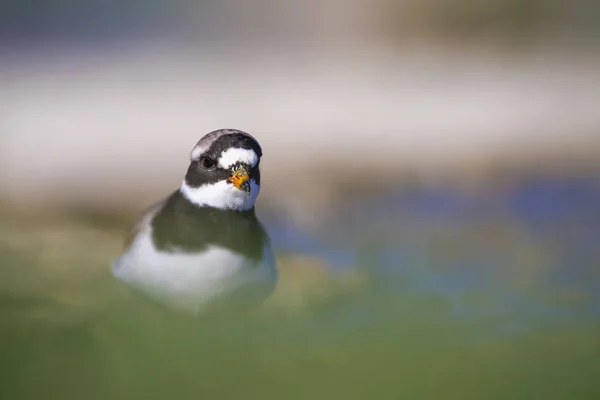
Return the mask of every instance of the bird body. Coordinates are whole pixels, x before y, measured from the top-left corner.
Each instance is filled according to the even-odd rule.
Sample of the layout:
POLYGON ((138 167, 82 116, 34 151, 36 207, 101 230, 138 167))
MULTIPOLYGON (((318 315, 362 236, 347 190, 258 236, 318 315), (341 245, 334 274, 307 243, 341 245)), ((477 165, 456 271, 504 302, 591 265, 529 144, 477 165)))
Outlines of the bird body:
POLYGON ((272 292, 277 281, 277 272, 268 234, 256 216, 254 205, 259 192, 260 176, 258 164, 263 151, 254 138, 244 132, 235 130, 218 130, 210 133, 200 140, 192 152, 191 163, 181 187, 163 201, 149 208, 136 223, 127 242, 125 251, 113 263, 112 268, 114 276, 134 288, 170 305, 197 313, 208 307, 234 299, 247 306, 259 304, 272 292))

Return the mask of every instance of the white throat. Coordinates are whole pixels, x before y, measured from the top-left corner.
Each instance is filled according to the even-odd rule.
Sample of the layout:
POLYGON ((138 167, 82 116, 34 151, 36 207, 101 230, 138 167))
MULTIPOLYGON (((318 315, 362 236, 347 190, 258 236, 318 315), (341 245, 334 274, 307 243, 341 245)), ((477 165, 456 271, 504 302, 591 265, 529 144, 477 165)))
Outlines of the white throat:
POLYGON ((181 186, 180 191, 187 200, 196 205, 201 206, 207 206, 222 209, 229 209, 239 211, 246 211, 252 209, 255 203, 259 193, 260 187, 253 179, 249 181, 251 190, 247 193, 235 187, 231 184, 225 181, 221 181, 211 184, 205 184, 199 187, 195 188, 189 186, 184 179, 181 186))

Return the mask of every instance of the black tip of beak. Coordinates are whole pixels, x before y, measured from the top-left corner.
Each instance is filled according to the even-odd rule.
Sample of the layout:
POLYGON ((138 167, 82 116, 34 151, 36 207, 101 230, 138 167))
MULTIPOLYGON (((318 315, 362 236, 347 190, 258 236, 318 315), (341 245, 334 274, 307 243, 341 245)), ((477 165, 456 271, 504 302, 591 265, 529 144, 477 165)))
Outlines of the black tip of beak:
POLYGON ((249 194, 251 190, 250 184, 249 180, 247 180, 240 185, 240 189, 241 189, 245 192, 249 194))

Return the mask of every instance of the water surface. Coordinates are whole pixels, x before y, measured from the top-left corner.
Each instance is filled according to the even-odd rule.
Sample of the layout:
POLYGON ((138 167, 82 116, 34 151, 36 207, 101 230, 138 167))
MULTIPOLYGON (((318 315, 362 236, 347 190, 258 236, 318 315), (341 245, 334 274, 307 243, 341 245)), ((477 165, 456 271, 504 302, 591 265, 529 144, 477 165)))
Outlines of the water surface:
POLYGON ((341 216, 311 234, 263 214, 277 250, 281 277, 280 287, 263 309, 249 315, 217 314, 193 319, 142 297, 112 278, 108 263, 119 251, 125 227, 109 221, 55 216, 40 219, 4 212, 0 232, 0 394, 2 398, 283 398, 421 398, 426 399, 505 398, 599 398, 600 363, 600 179, 588 178, 534 179, 488 194, 470 194, 453 189, 414 189, 345 203, 341 216))

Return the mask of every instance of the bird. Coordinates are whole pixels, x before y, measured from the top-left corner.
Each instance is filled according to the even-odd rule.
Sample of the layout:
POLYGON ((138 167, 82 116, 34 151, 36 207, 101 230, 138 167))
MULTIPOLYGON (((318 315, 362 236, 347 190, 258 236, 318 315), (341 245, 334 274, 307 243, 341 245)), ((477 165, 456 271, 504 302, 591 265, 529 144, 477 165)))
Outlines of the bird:
POLYGON ((218 129, 204 135, 191 150, 189 166, 180 187, 162 200, 147 208, 134 223, 125 241, 124 250, 112 263, 112 274, 119 281, 165 305, 196 314, 217 309, 224 304, 235 304, 242 309, 252 309, 263 303, 273 292, 278 280, 277 269, 269 235, 256 215, 255 206, 260 190, 261 178, 259 165, 262 155, 262 148, 256 139, 248 133, 237 129, 218 129))

